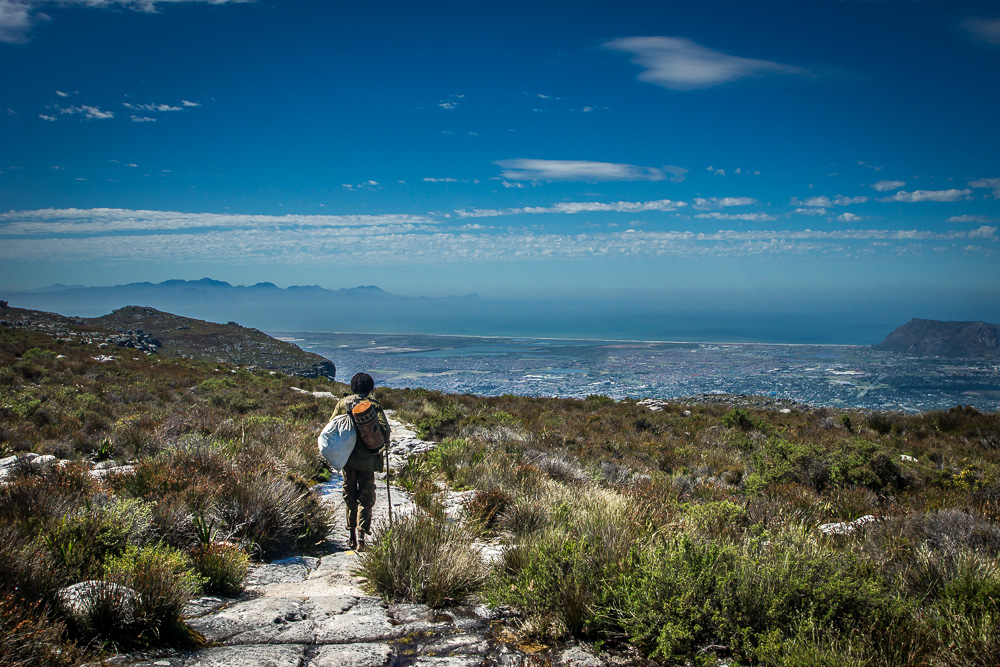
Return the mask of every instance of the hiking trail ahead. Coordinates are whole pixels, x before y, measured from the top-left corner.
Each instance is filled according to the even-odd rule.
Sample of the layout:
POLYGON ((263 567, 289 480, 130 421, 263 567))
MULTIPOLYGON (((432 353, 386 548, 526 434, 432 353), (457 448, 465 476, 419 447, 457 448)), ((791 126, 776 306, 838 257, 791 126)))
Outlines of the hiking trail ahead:
MULTIPOLYGON (((144 656, 122 656, 114 662, 143 667, 515 667, 546 664, 585 667, 602 667, 606 663, 575 646, 543 656, 527 654, 496 641, 490 627, 497 616, 483 605, 461 606, 435 610, 421 604, 385 604, 380 598, 364 594, 360 579, 351 572, 357 565, 357 553, 348 550, 340 473, 316 489, 335 508, 335 529, 326 541, 329 554, 321 557, 297 556, 252 567, 243 596, 236 599, 205 597, 191 603, 186 611, 188 625, 204 637, 211 647, 189 652, 173 651, 144 656)), ((432 449, 435 443, 422 441, 387 410, 392 430, 390 465, 394 470, 402 466, 408 456, 432 449)), ((417 508, 406 490, 394 487, 391 492, 394 517, 409 513, 417 508)), ((380 473, 373 525, 389 520, 384 475, 380 473)), ((496 550, 484 545, 484 558, 495 557, 496 550)), ((451 504, 455 509, 462 494, 454 494, 451 504)))

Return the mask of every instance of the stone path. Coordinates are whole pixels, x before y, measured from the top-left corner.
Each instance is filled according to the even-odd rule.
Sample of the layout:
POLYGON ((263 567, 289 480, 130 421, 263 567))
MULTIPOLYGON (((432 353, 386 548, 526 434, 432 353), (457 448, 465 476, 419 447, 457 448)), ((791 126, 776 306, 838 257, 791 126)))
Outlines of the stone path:
MULTIPOLYGON (((576 646, 545 656, 527 655, 495 641, 491 632, 492 613, 483 605, 434 610, 419 604, 386 604, 362 591, 359 579, 351 573, 358 555, 347 549, 346 530, 339 528, 329 537, 330 555, 319 557, 293 557, 258 566, 251 571, 244 594, 240 599, 202 598, 188 606, 188 625, 205 637, 212 647, 193 652, 174 652, 121 661, 140 667, 495 667, 517 667, 546 664, 603 667, 603 662, 576 646)), ((408 456, 435 446, 422 440, 390 415, 393 434, 389 465, 396 469, 408 456)), ((317 489, 336 508, 338 528, 343 522, 342 480, 339 475, 317 489)), ((414 511, 414 504, 404 489, 392 488, 393 515, 414 511)), ((388 517, 385 482, 379 479, 375 523, 388 517)))

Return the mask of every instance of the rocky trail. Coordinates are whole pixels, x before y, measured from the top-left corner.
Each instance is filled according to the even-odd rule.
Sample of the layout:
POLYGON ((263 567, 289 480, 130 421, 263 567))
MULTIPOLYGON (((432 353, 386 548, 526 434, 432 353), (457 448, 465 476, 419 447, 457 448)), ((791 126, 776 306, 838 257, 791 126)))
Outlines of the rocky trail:
MULTIPOLYGON (((298 556, 259 565, 252 569, 243 595, 237 599, 207 597, 194 601, 187 609, 188 625, 203 636, 210 646, 198 651, 122 657, 113 662, 141 667, 476 667, 480 666, 575 665, 581 667, 602 667, 605 663, 576 645, 546 654, 526 654, 497 640, 492 625, 500 621, 483 604, 435 610, 420 604, 385 604, 380 598, 364 594, 360 579, 353 574, 358 555, 348 549, 343 522, 342 480, 338 474, 318 489, 336 509, 337 527, 327 540, 328 554, 320 557, 298 556)), ((389 414, 393 432, 390 464, 394 470, 409 456, 435 446, 423 441, 389 414)), ((392 488, 393 516, 413 512, 416 506, 404 489, 392 488)), ((389 519, 384 475, 379 475, 374 525, 389 519)), ((497 548, 484 545, 484 558, 494 557, 497 548)), ((458 497, 450 503, 457 509, 458 497)))

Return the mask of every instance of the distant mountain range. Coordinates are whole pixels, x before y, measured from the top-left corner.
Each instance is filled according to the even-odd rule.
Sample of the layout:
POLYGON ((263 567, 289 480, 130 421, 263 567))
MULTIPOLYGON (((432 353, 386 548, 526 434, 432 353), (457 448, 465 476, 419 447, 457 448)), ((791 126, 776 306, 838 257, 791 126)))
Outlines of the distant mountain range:
POLYGON ((382 331, 395 320, 425 315, 432 310, 479 301, 476 294, 440 298, 403 296, 390 293, 375 286, 361 286, 347 289, 329 290, 315 285, 280 288, 268 281, 246 286, 206 278, 194 281, 174 279, 158 283, 144 282, 102 287, 56 285, 24 292, 0 292, 0 298, 8 300, 11 305, 87 317, 94 317, 129 304, 147 306, 184 316, 212 320, 232 320, 268 330, 311 330, 382 331))
POLYGON ((0 301, 0 326, 43 331, 58 338, 107 344, 107 355, 126 354, 125 350, 141 353, 146 352, 172 357, 188 358, 275 370, 292 375, 335 378, 335 364, 320 355, 302 350, 294 344, 273 338, 258 330, 241 326, 233 322, 222 324, 174 315, 148 307, 127 306, 97 318, 68 317, 50 312, 11 307, 0 301))
POLYGON ((975 357, 1000 355, 1000 326, 982 322, 942 321, 922 319, 913 319, 890 333, 884 341, 873 347, 877 350, 889 351, 926 356, 961 357, 975 357))

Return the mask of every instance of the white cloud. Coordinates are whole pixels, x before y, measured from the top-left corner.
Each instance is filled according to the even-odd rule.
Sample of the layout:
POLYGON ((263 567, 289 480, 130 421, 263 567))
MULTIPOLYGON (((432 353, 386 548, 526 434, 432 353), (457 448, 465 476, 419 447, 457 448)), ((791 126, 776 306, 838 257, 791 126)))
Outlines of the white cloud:
POLYGON ((891 196, 878 199, 882 202, 903 202, 907 203, 926 202, 953 202, 958 201, 973 193, 971 189, 948 189, 946 190, 917 190, 912 192, 902 191, 898 192, 891 196))
POLYGON ((607 42, 604 47, 633 54, 633 62, 645 68, 638 78, 673 90, 689 90, 706 88, 741 79, 769 74, 802 74, 806 71, 800 68, 764 60, 737 57, 701 46, 689 39, 657 36, 622 38, 607 42))
POLYGON ((510 208, 500 209, 459 209, 454 212, 461 218, 486 217, 494 217, 527 214, 546 214, 550 213, 573 214, 584 212, 624 212, 631 213, 655 211, 670 212, 686 206, 685 202, 666 200, 656 200, 643 202, 630 202, 622 201, 605 203, 599 202, 562 202, 547 206, 510 208))
POLYGON ((38 22, 51 18, 41 10, 46 6, 88 7, 93 8, 121 7, 148 13, 155 13, 161 4, 171 4, 183 2, 217 4, 253 2, 255 0, 0 0, 0 42, 18 43, 26 41, 31 30, 38 22))
POLYGON ((985 178, 975 180, 969 183, 969 186, 975 188, 988 188, 992 190, 992 197, 1000 199, 1000 178, 985 178))
POLYGON ((898 189, 903 187, 906 185, 905 181, 895 180, 881 180, 871 185, 877 192, 885 192, 898 189))
POLYGON ((701 213, 694 216, 695 218, 702 219, 727 220, 754 221, 774 221, 775 217, 765 213, 748 213, 736 214, 715 212, 709 213, 701 213))
POLYGON ((794 213, 802 215, 817 216, 822 216, 827 214, 827 209, 822 207, 816 207, 812 208, 795 208, 794 213))
POLYGON ((0 236, 40 236, 58 234, 112 235, 140 232, 210 229, 293 229, 335 227, 341 228, 398 227, 436 224, 435 219, 425 216, 399 214, 379 215, 289 215, 284 216, 189 213, 165 211, 99 208, 95 209, 46 209, 0 213, 0 236))
POLYGON ((991 44, 1000 46, 1000 19, 975 18, 967 20, 963 24, 964 29, 977 39, 987 42, 991 44))
POLYGON ((698 209, 718 208, 722 207, 745 206, 757 204, 758 200, 748 197, 713 197, 711 198, 694 198, 693 203, 694 207, 698 209))
POLYGON ((877 165, 867 162, 863 161, 859 161, 856 163, 860 166, 867 168, 872 169, 877 172, 883 171, 884 167, 883 165, 877 165))
POLYGON ((57 120, 55 116, 43 114, 39 114, 39 118, 46 121, 53 122, 57 120))
POLYGON ((996 222, 996 219, 983 215, 975 215, 968 214, 964 215, 952 216, 947 219, 947 222, 954 223, 983 223, 996 222))
POLYGON ((840 222, 850 223, 859 221, 863 219, 862 217, 849 212, 846 212, 836 217, 836 220, 840 222))
POLYGON ((181 100, 181 106, 184 107, 199 107, 202 105, 199 103, 186 100, 181 100))
POLYGON ((521 158, 495 161, 494 163, 502 168, 501 176, 508 180, 551 181, 662 181, 683 182, 687 169, 668 165, 661 167, 645 167, 627 164, 574 160, 546 160, 521 158))
POLYGON ((87 119, 100 119, 98 120, 110 119, 114 117, 114 112, 101 110, 97 107, 90 105, 81 105, 76 107, 60 108, 59 110, 61 114, 72 115, 82 115, 87 119))
POLYGON ((820 196, 810 197, 800 201, 797 197, 793 197, 790 203, 797 206, 816 207, 846 206, 856 204, 864 203, 870 200, 868 196, 862 196, 850 197, 842 195, 837 195, 832 199, 826 196, 820 196))
POLYGON ((968 234, 968 238, 973 239, 983 239, 996 240, 997 227, 984 225, 977 229, 969 232, 968 234))
POLYGON ((0 42, 17 43, 25 41, 32 25, 37 18, 32 15, 32 7, 25 3, 14 0, 0 0, 0 42))
POLYGON ((156 122, 157 120, 156 118, 152 117, 141 116, 131 115, 131 121, 139 123, 156 122))
MULTIPOLYGON (((356 228, 335 226, 303 227, 278 225, 196 229, 178 232, 67 238, 9 238, 0 245, 0 260, 136 262, 152 260, 175 263, 211 261, 314 265, 319 257, 345 264, 385 265, 418 265, 496 261, 564 260, 614 257, 623 258, 704 256, 721 257, 830 254, 868 256, 873 252, 899 253, 921 250, 929 242, 938 244, 977 241, 996 244, 996 228, 984 228, 973 233, 957 232, 943 234, 914 230, 835 230, 827 231, 721 230, 714 232, 629 230, 571 234, 538 233, 527 230, 492 231, 489 227, 446 229, 425 225, 375 224, 360 234, 356 228)), ((980 245, 986 253, 994 254, 997 248, 980 245)))
POLYGON ((174 111, 180 111, 184 107, 165 104, 154 104, 150 103, 146 104, 134 104, 126 102, 122 106, 132 110, 137 110, 157 112, 174 111))
POLYGON ((437 106, 443 109, 451 110, 457 108, 460 102, 466 96, 463 94, 449 95, 447 98, 439 101, 437 106))
POLYGON ((458 179, 450 177, 424 177, 422 182, 435 183, 466 183, 469 181, 462 179, 458 179))
POLYGON ((56 90, 55 93, 58 96, 62 98, 66 98, 66 97, 70 96, 70 93, 64 92, 65 91, 56 90))

